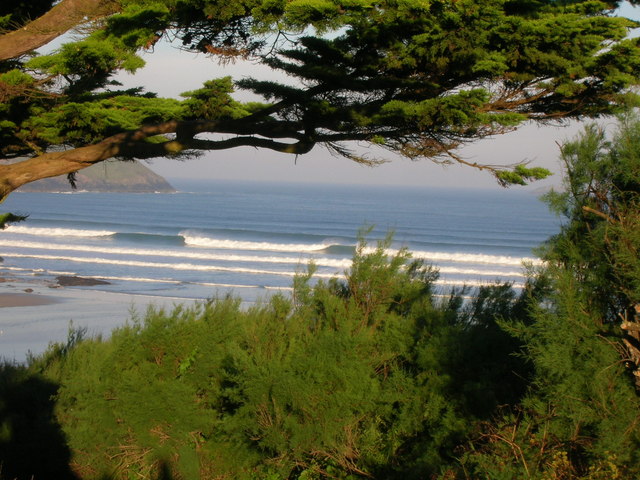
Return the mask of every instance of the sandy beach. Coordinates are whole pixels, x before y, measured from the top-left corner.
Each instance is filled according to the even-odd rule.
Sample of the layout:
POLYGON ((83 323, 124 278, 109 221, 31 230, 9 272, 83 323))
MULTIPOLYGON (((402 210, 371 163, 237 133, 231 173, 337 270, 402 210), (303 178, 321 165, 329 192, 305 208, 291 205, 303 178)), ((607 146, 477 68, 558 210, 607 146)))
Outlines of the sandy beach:
POLYGON ((35 295, 31 292, 27 293, 0 293, 0 308, 5 307, 22 307, 35 306, 48 305, 53 303, 57 303, 58 299, 52 296, 40 295, 35 295))
POLYGON ((134 313, 143 314, 151 304, 157 307, 172 308, 175 304, 194 303, 194 300, 118 293, 102 291, 96 287, 59 287, 50 281, 3 278, 0 284, 0 357, 7 361, 24 362, 30 352, 34 354, 42 353, 51 342, 62 342, 66 340, 70 326, 77 328, 86 328, 88 335, 108 335, 114 328, 124 324, 134 313))

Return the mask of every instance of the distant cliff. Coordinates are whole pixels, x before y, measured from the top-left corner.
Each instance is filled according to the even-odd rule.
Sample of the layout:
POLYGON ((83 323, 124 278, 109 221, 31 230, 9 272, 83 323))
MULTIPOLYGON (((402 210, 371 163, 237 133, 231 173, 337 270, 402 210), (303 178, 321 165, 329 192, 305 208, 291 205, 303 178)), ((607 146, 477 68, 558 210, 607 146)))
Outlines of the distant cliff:
MULTIPOLYGON (((93 165, 77 172, 76 177, 76 183, 77 189, 82 191, 103 192, 141 193, 155 192, 168 193, 176 191, 165 179, 137 161, 128 162, 108 160, 99 164, 93 165)), ((22 186, 19 190, 25 192, 68 192, 73 190, 65 175, 41 180, 22 186)))

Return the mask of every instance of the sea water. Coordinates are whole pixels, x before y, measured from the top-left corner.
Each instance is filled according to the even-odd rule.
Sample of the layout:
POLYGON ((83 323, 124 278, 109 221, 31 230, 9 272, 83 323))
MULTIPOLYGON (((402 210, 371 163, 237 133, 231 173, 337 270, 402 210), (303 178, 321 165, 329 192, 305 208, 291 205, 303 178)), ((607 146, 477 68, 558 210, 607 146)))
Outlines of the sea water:
POLYGON ((294 275, 305 270, 311 260, 317 267, 317 280, 343 275, 349 268, 359 234, 365 228, 367 241, 373 246, 393 231, 392 253, 406 246, 414 256, 436 266, 440 272, 438 284, 443 292, 455 285, 475 286, 505 280, 519 287, 523 281, 523 262, 538 262, 532 251, 559 229, 559 221, 533 193, 513 189, 467 190, 427 188, 262 183, 209 181, 182 183, 177 194, 136 194, 75 192, 71 194, 13 193, 3 205, 3 210, 30 216, 27 221, 0 231, 0 275, 52 279, 59 275, 74 275, 105 280, 110 284, 93 287, 108 291, 182 298, 209 298, 231 293, 251 302, 274 291, 290 289, 294 275))

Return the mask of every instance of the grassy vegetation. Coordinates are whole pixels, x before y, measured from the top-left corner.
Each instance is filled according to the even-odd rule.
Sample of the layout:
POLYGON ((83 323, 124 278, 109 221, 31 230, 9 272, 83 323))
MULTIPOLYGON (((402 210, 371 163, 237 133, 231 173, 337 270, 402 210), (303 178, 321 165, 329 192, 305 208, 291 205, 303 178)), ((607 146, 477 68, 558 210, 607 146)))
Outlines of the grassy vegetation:
POLYGON ((551 201, 568 218, 560 234, 543 248, 547 266, 533 273, 525 289, 518 294, 508 285, 488 286, 475 291, 472 300, 463 300, 466 290, 454 291, 445 299, 433 295, 437 271, 412 259, 406 250, 389 257, 387 239, 371 252, 363 239, 345 279, 313 282, 313 266, 295 279, 291 297, 277 295, 248 309, 241 309, 239 298, 218 298, 193 307, 149 311, 113 332, 109 339, 85 338, 80 330, 71 332, 67 343, 55 345, 25 366, 5 365, 0 371, 0 477, 8 479, 50 478, 109 479, 357 479, 624 479, 640 477, 640 401, 635 380, 638 370, 633 332, 638 323, 638 232, 640 177, 640 123, 624 118, 619 136, 611 144, 594 128, 563 151, 568 173, 566 194, 551 194, 551 201))

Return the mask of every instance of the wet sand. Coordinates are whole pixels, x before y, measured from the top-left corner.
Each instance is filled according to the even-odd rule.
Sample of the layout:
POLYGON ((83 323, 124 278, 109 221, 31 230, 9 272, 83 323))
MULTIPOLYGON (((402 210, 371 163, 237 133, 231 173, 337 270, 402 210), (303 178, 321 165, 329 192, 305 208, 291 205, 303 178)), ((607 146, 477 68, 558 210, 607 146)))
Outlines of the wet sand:
POLYGON ((37 306, 53 304, 59 301, 54 297, 29 293, 0 293, 0 308, 7 307, 14 307, 37 306))
POLYGON ((29 353, 38 354, 43 353, 51 342, 65 342, 70 328, 86 328, 88 336, 108 336, 113 329, 124 324, 135 316, 143 316, 149 306, 170 309, 179 304, 194 304, 194 300, 109 292, 91 288, 80 288, 58 287, 42 282, 23 283, 6 279, 0 285, 0 358, 14 362, 25 362, 29 353))

